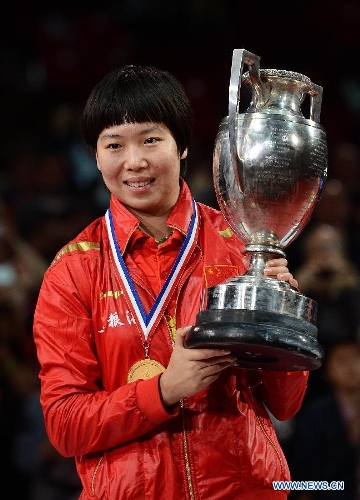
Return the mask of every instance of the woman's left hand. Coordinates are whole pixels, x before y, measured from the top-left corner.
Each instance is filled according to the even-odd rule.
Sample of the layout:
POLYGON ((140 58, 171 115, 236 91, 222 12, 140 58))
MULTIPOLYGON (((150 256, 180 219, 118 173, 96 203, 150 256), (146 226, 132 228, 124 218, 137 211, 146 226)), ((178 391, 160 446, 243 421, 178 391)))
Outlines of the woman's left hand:
POLYGON ((289 271, 287 266, 288 262, 287 262, 286 258, 280 258, 276 259, 272 259, 266 262, 266 265, 264 269, 264 277, 273 277, 281 281, 285 281, 294 287, 298 289, 298 282, 289 271))

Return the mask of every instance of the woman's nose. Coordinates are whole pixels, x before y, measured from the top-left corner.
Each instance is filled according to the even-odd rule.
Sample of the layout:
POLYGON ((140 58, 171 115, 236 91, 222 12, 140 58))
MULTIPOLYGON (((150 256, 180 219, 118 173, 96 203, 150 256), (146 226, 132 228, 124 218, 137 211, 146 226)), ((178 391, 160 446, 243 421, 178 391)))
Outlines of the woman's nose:
POLYGON ((129 147, 125 153, 125 161, 126 167, 132 170, 134 170, 144 168, 147 166, 147 161, 145 157, 141 148, 135 147, 129 147))

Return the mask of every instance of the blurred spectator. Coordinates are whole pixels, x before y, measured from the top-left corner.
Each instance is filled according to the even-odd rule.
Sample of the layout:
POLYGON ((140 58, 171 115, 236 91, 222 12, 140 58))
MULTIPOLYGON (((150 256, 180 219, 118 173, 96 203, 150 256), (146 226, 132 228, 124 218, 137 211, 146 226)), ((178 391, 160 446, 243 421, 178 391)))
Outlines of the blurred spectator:
POLYGON ((304 249, 304 241, 306 247, 306 242, 309 233, 312 233, 313 229, 320 225, 330 225, 335 227, 342 236, 346 247, 349 243, 349 228, 352 206, 351 201, 351 197, 345 185, 337 179, 328 179, 325 184, 320 200, 308 224, 299 236, 286 250, 287 255, 290 263, 290 267, 294 269, 300 263, 304 261, 305 254, 304 249))
POLYGON ((12 306, 17 315, 23 317, 25 321, 32 322, 33 309, 42 280, 43 276, 48 264, 44 258, 27 242, 19 236, 15 222, 5 207, 0 207, 0 302, 4 301, 12 306))
MULTIPOLYGON (((317 302, 318 307, 317 320, 318 333, 317 338, 325 352, 325 357, 332 345, 340 341, 353 340, 358 340, 360 328, 360 274, 348 256, 345 240, 342 233, 334 226, 327 224, 320 224, 311 228, 304 238, 303 243, 304 260, 302 265, 293 272, 298 281, 301 292, 317 302)), ((311 371, 309 379, 309 386, 304 400, 309 400, 315 396, 319 395, 324 388, 322 369, 311 371)))
POLYGON ((357 342, 345 341, 332 346, 326 358, 324 376, 329 389, 310 404, 302 407, 294 419, 295 427, 291 451, 287 453, 293 480, 306 481, 344 481, 344 490, 330 491, 304 491, 290 494, 289 498, 299 500, 315 500, 335 498, 339 500, 358 500, 360 496, 359 468, 360 446, 360 346, 357 342))
POLYGON ((335 342, 342 340, 352 340, 358 338, 360 323, 360 276, 356 268, 350 260, 347 254, 346 243, 341 233, 334 226, 327 224, 321 224, 312 228, 304 240, 304 262, 294 273, 298 281, 301 292, 315 300, 318 304, 318 338, 325 350, 335 342))

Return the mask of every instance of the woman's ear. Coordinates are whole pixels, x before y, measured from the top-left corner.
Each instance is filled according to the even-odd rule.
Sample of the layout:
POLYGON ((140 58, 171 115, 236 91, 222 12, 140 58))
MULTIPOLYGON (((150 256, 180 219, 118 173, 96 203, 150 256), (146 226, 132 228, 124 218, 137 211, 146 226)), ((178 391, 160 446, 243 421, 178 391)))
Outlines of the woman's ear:
POLYGON ((186 158, 188 154, 188 148, 186 148, 180 157, 180 160, 182 160, 186 158))
POLYGON ((97 167, 99 171, 101 171, 98 160, 98 156, 96 152, 95 154, 95 158, 97 167))

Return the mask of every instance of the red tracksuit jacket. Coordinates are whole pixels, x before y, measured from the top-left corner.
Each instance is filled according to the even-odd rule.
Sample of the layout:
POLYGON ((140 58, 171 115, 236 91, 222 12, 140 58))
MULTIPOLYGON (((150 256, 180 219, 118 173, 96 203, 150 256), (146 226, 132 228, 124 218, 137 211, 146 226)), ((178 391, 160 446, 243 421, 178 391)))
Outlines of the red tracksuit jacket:
MULTIPOLYGON (((81 500, 278 500, 287 498, 285 492, 273 491, 272 480, 290 480, 289 470, 266 408, 279 420, 289 419, 297 412, 302 402, 307 383, 308 372, 266 372, 238 369, 226 369, 217 381, 196 395, 186 399, 170 414, 162 405, 158 387, 159 375, 145 380, 126 381, 130 368, 145 356, 144 342, 148 348, 148 355, 166 367, 172 351, 172 333, 179 327, 194 324, 204 289, 244 272, 241 249, 245 246, 229 228, 221 212, 197 203, 198 223, 190 249, 159 315, 146 339, 117 263, 109 234, 109 220, 104 216, 96 220, 60 251, 45 274, 36 309, 34 321, 34 337, 40 362, 41 398, 47 432, 54 447, 66 457, 75 456, 77 470, 83 485, 81 500)), ((119 201, 112 197, 110 205, 114 232, 120 251, 146 314, 151 310, 155 300, 149 281, 127 250, 130 239, 139 222, 119 201)), ((182 181, 180 197, 166 222, 185 238, 194 210, 193 200, 187 185, 182 181)))

